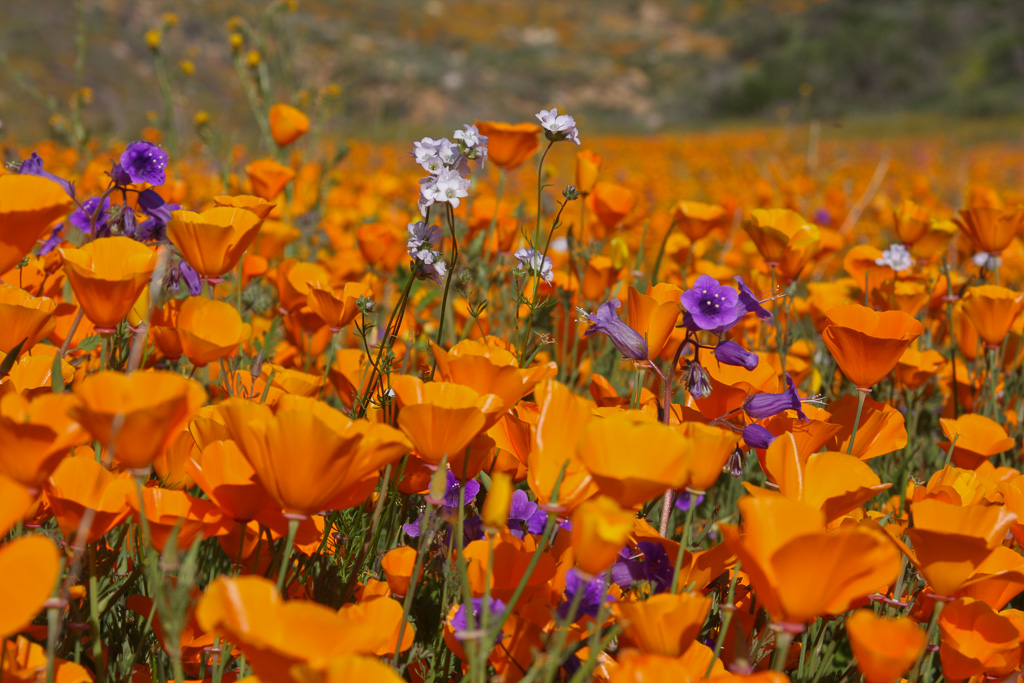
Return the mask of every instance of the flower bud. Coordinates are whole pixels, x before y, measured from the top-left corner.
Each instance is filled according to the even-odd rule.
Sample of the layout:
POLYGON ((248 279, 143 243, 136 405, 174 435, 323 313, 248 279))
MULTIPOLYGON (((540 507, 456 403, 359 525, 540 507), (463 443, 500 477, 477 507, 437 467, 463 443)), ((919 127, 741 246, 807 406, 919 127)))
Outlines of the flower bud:
POLYGON ((501 530, 506 524, 508 518, 512 495, 514 488, 512 479, 507 473, 497 472, 493 474, 491 486, 481 513, 481 519, 486 529, 493 530, 501 530))

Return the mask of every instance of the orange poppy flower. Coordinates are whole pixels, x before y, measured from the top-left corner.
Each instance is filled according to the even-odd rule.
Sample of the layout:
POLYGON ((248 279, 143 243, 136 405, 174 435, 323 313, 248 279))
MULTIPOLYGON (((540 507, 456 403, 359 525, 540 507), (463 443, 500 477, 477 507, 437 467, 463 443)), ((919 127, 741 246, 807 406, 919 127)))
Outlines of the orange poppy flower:
POLYGON ((401 604, 389 598, 374 598, 362 603, 347 605, 337 612, 323 605, 303 600, 284 601, 272 582, 262 577, 251 576, 235 578, 218 578, 207 587, 196 608, 196 618, 202 629, 228 639, 237 645, 261 680, 285 683, 307 683, 311 680, 323 680, 318 676, 310 677, 311 672, 323 672, 332 661, 341 656, 354 653, 379 656, 411 647, 415 632, 411 625, 406 625, 402 642, 398 644, 398 631, 402 618, 401 604))
POLYGON ((203 491, 225 515, 235 520, 248 522, 256 518, 259 513, 271 503, 271 499, 257 478, 255 470, 233 440, 218 440, 205 445, 198 460, 190 459, 185 462, 185 470, 203 491))
POLYGON ((341 402, 347 408, 351 408, 354 399, 363 393, 370 378, 366 355, 361 349, 338 349, 332 363, 328 370, 328 379, 333 386, 341 402))
POLYGON ((128 468, 148 470, 153 460, 164 451, 206 399, 206 393, 198 383, 172 371, 148 370, 128 375, 112 371, 96 373, 75 384, 74 393, 81 401, 68 409, 69 415, 76 420, 97 440, 113 453, 115 459, 128 468))
POLYGON ((705 236, 713 229, 726 226, 730 220, 726 211, 721 205, 690 201, 679 201, 672 207, 672 217, 674 222, 691 241, 695 241, 705 236))
POLYGON ((694 421, 687 421, 674 428, 687 440, 684 465, 686 476, 684 485, 690 492, 703 493, 710 489, 721 474, 724 466, 740 440, 740 436, 728 428, 705 424, 694 421))
MULTIPOLYGON (((922 282, 915 280, 897 280, 892 285, 891 295, 893 308, 915 317, 930 300, 930 293, 922 282)), ((883 296, 880 290, 876 290, 872 300, 878 307, 890 307, 886 302, 887 297, 883 296)))
POLYGON ((980 414, 968 413, 956 419, 940 418, 940 426, 948 441, 939 442, 940 449, 948 450, 954 438, 958 439, 953 449, 952 460, 957 467, 976 469, 989 458, 1013 448, 1015 441, 1009 437, 1005 428, 995 421, 980 414))
POLYGON ((261 227, 257 238, 253 246, 253 254, 269 260, 280 257, 285 247, 299 238, 301 232, 296 228, 280 221, 267 219, 261 227))
POLYGON ((925 236, 929 229, 930 221, 930 213, 928 209, 909 200, 904 200, 893 210, 894 230, 901 243, 908 246, 912 245, 925 236))
POLYGON ((1002 209, 987 207, 977 207, 961 210, 959 218, 953 220, 970 240, 976 251, 997 254, 1001 253, 1019 233, 1024 220, 1024 206, 1019 205, 1010 208, 1002 209))
POLYGON ((751 212, 751 218, 743 223, 743 227, 754 242, 760 254, 768 264, 775 264, 784 278, 791 280, 796 278, 802 269, 814 255, 820 240, 820 229, 795 212, 787 209, 756 209, 751 212))
POLYGON ((56 326, 56 320, 53 314, 57 305, 52 299, 43 297, 38 298, 19 288, 5 286, 0 288, 0 352, 7 353, 20 344, 22 353, 30 349, 53 332, 56 326))
POLYGON ((606 229, 610 230, 618 226, 634 207, 636 203, 636 194, 626 186, 609 182, 597 182, 586 199, 588 208, 595 213, 602 224, 606 229))
POLYGON ((591 192, 595 185, 601 164, 603 160, 601 155, 589 149, 584 149, 577 153, 575 175, 576 187, 580 194, 587 195, 591 192))
POLYGON ((860 389, 868 389, 883 379, 894 367, 906 349, 924 331, 921 323, 902 312, 890 311, 879 313, 857 303, 831 309, 826 314, 828 324, 822 332, 823 340, 845 376, 860 389))
POLYGON ((480 433, 490 428, 504 410, 501 399, 493 394, 481 394, 471 388, 449 382, 424 382, 412 376, 405 375, 391 377, 391 387, 395 392, 400 408, 397 424, 413 443, 420 458, 433 465, 439 464, 445 455, 452 457, 459 456, 480 433))
POLYGON ((10 173, 0 176, 0 274, 6 273, 31 251, 50 224, 68 213, 72 206, 72 201, 59 184, 42 177, 10 173))
POLYGON ((199 275, 205 278, 218 278, 235 268, 245 252, 258 236, 262 221, 254 212, 242 208, 216 207, 200 213, 182 210, 172 212, 172 216, 167 226, 167 236, 173 244, 177 246, 186 262, 194 268, 199 275))
POLYGON ((889 619, 875 615, 871 610, 863 609, 856 611, 846 619, 846 628, 858 669, 864 677, 866 683, 890 683, 901 678, 912 666, 927 645, 927 635, 922 628, 907 617, 889 619))
POLYGON ((67 416, 67 409, 78 401, 70 394, 42 394, 30 402, 17 393, 10 393, 0 398, 0 443, 4 444, 0 452, 0 472, 37 494, 45 481, 73 446, 84 443, 89 439, 79 425, 67 416))
POLYGON ((711 597, 695 593, 660 593, 642 601, 620 601, 614 604, 613 610, 623 627, 623 639, 626 644, 636 646, 641 652, 679 658, 694 643, 703 626, 711 607, 711 597))
POLYGON ((583 429, 577 449, 580 458, 591 474, 601 493, 613 499, 624 508, 635 508, 670 489, 680 489, 687 481, 686 457, 688 440, 676 430, 631 411, 626 413, 592 421, 583 429), (632 444, 644 443, 649 455, 643 459, 633 456, 632 444))
POLYGON ((589 259, 585 268, 582 284, 583 297, 588 300, 596 301, 601 299, 617 279, 621 269, 615 266, 613 261, 608 256, 596 255, 589 259))
POLYGON ((578 571, 591 577, 598 576, 614 563, 634 527, 634 512, 621 508, 614 500, 605 496, 598 497, 585 501, 575 508, 571 517, 573 525, 572 544, 578 571))
POLYGON ((862 298, 864 292, 881 297, 888 304, 888 296, 891 291, 890 284, 895 275, 893 268, 887 265, 879 265, 877 261, 883 256, 883 251, 872 245, 863 244, 852 247, 843 258, 843 268, 853 281, 862 298))
POLYGON ((287 184, 293 180, 296 174, 293 169, 272 159, 264 159, 248 163, 244 169, 249 179, 254 194, 268 201, 272 200, 279 195, 287 184))
POLYGON ((905 553, 929 583, 935 593, 941 596, 951 596, 971 575, 984 560, 1000 545, 1016 515, 1001 506, 978 506, 963 507, 931 499, 927 499, 911 504, 914 527, 905 531, 914 549, 903 547, 905 553))
POLYGON ((68 542, 73 542, 86 510, 94 510, 94 517, 86 537, 87 542, 95 542, 121 523, 130 513, 126 500, 127 491, 135 485, 124 477, 118 478, 92 457, 69 457, 62 460, 45 485, 46 496, 57 520, 59 529, 68 542))
MULTIPOLYGON (((154 601, 149 597, 137 594, 128 596, 125 602, 126 607, 147 620, 152 616, 152 629, 162 649, 169 654, 173 653, 171 649, 176 645, 187 674, 198 676, 203 656, 215 645, 215 636, 202 630, 199 626, 194 614, 194 601, 185 612, 185 619, 176 639, 170 639, 164 628, 159 611, 153 609, 154 601)), ((199 589, 195 587, 188 592, 193 601, 199 597, 199 589)))
POLYGON ((480 134, 488 137, 488 160, 506 171, 511 171, 520 165, 534 154, 540 146, 539 134, 542 130, 540 126, 530 122, 515 124, 500 122, 474 121, 480 134))
MULTIPOLYGON (((31 641, 23 635, 18 635, 16 640, 8 640, 0 645, 5 650, 1 657, 4 661, 3 673, 5 680, 15 683, 27 683, 46 679, 49 661, 45 646, 31 641)), ((92 683, 94 679, 93 673, 85 667, 74 662, 54 657, 53 664, 55 683, 92 683)))
POLYGON ((966 598, 961 598, 946 604, 938 618, 940 637, 940 656, 944 676, 949 680, 963 680, 981 675, 997 678, 1012 672, 1020 666, 1022 651, 1021 642, 1024 637, 1024 625, 996 612, 983 602, 966 598))
POLYGON ((296 517, 306 517, 327 509, 353 489, 366 490, 366 478, 376 477, 380 468, 409 452, 411 445, 400 432, 386 425, 351 419, 323 402, 287 394, 280 397, 275 414, 265 405, 231 397, 220 404, 219 410, 232 437, 255 470, 257 478, 274 501, 287 513, 296 517), (302 459, 295 460, 294 453, 302 453, 302 459))
POLYGON ((437 364, 437 372, 442 380, 466 386, 483 395, 493 394, 499 397, 505 408, 512 408, 521 398, 530 393, 539 382, 556 374, 557 366, 551 362, 534 366, 524 370, 519 368, 514 354, 508 350, 495 345, 473 340, 463 340, 446 351, 431 342, 431 349, 437 364))
POLYGON ((506 472, 496 471, 492 473, 491 483, 484 505, 481 511, 481 520, 486 529, 499 531, 503 529, 507 521, 511 505, 514 486, 512 477, 506 472))
POLYGON ((214 204, 219 207, 232 207, 245 209, 253 213, 262 220, 266 219, 277 205, 254 195, 218 195, 213 197, 214 204))
MULTIPOLYGON (((891 405, 865 398, 852 454, 863 461, 900 450, 907 445, 908 437, 903 414, 891 405)), ((849 393, 828 405, 828 412, 831 413, 830 422, 840 425, 839 429, 829 442, 830 450, 847 453, 854 423, 857 416, 858 398, 849 393)))
POLYGON ((181 305, 177 321, 178 334, 183 354, 196 366, 204 366, 219 359, 234 356, 239 346, 250 338, 252 330, 249 323, 244 323, 233 305, 199 296, 194 296, 185 300, 181 305))
POLYGON ((963 300, 963 312, 987 346, 993 348, 998 347, 1006 337, 1024 307, 1024 295, 998 285, 982 285, 969 288, 963 300))
MULTIPOLYGON (((515 591, 535 553, 536 545, 532 539, 520 539, 505 531, 493 537, 493 561, 491 561, 492 551, 488 540, 482 539, 469 543, 463 552, 467 565, 467 579, 473 597, 481 597, 488 589, 492 598, 508 601, 515 591)), ((556 564, 552 553, 543 553, 533 572, 527 580, 525 597, 529 598, 547 589, 556 573, 556 564)))
POLYGON ((557 495, 558 505, 570 509, 595 493, 597 488, 591 475, 578 455, 576 447, 583 429, 592 416, 592 405, 572 392, 567 386, 549 379, 540 384, 534 392, 539 410, 536 420, 536 428, 527 460, 527 481, 538 502, 542 504, 548 504, 553 498, 556 479, 564 466, 565 470, 557 495))
POLYGON ((188 495, 183 491, 147 486, 142 489, 142 506, 140 506, 138 494, 134 488, 127 490, 127 503, 138 517, 143 505, 149 529, 149 541, 158 552, 163 552, 166 545, 173 536, 175 540, 175 547, 184 550, 188 549, 201 535, 205 538, 228 532, 230 525, 223 521, 223 516, 216 505, 208 501, 188 495))
POLYGON ((184 299, 170 299, 162 307, 154 309, 150 318, 148 331, 150 339, 162 355, 168 359, 173 360, 180 358, 183 352, 177 326, 177 322, 184 299))
POLYGON ((980 563, 970 577, 955 593, 954 597, 964 597, 979 600, 997 610, 1001 609, 1024 590, 1024 557, 1014 550, 1005 546, 997 546, 990 556, 980 563))
POLYGON ((277 282, 279 305, 285 311, 293 311, 307 304, 308 298, 314 283, 330 282, 330 274, 319 264, 308 262, 300 262, 293 259, 287 259, 279 265, 277 272, 277 282))
POLYGON ((733 525, 721 525, 724 541, 742 562, 743 571, 748 574, 759 604, 763 605, 775 621, 801 626, 814 617, 829 614, 836 615, 847 611, 854 602, 896 580, 901 568, 900 553, 881 529, 871 523, 845 525, 833 532, 825 532, 824 514, 804 504, 781 496, 766 497, 743 497, 738 503, 744 522, 744 535, 733 525))
POLYGON ((85 315, 96 327, 97 331, 109 333, 124 319, 147 285, 156 265, 157 255, 152 249, 127 237, 116 236, 93 240, 79 249, 58 249, 64 261, 64 269, 76 298, 85 315))
POLYGON ((894 369, 897 381, 903 386, 912 390, 918 389, 941 371, 947 362, 947 358, 935 349, 920 350, 911 346, 904 352, 894 369))
POLYGON ((681 311, 679 303, 682 290, 677 286, 667 283, 659 283, 653 287, 649 286, 646 294, 639 293, 634 287, 630 286, 628 291, 627 320, 629 327, 641 334, 646 339, 649 358, 657 358, 665 347, 673 332, 681 311))
POLYGON ((0 612, 0 642, 28 626, 50 596, 59 578, 60 564, 60 555, 53 541, 43 535, 32 535, 18 538, 0 547, 0 601, 5 606, 0 612))
POLYGON ((310 121, 308 116, 294 107, 281 103, 277 103, 270 108, 269 115, 269 123, 272 136, 279 147, 286 147, 302 137, 309 129, 310 121))
MULTIPOLYGON (((786 434, 775 439, 766 451, 766 469, 771 479, 778 483, 780 495, 801 502, 824 513, 826 523, 830 523, 860 506, 875 496, 892 487, 890 483, 882 484, 877 474, 867 465, 852 455, 828 451, 812 454, 804 461, 797 450, 795 439, 786 434)), ((751 494, 762 496, 775 494, 744 481, 744 485, 751 494)))
POLYGON ((711 353, 703 352, 698 356, 711 381, 712 390, 709 395, 701 399, 695 399, 695 403, 704 417, 709 420, 714 420, 740 408, 749 395, 759 392, 777 393, 780 389, 778 374, 769 363, 760 363, 752 370, 737 366, 720 363, 711 353))
POLYGON ((404 597, 408 593, 417 555, 416 549, 408 546, 399 546, 385 553, 381 560, 381 568, 384 573, 391 592, 398 597, 404 597))
POLYGON ((339 296, 329 285, 317 282, 310 284, 310 288, 307 298, 307 304, 314 314, 323 320, 332 331, 336 332, 351 322, 358 314, 357 300, 361 297, 367 297, 372 298, 373 294, 369 285, 361 282, 347 282, 339 296))

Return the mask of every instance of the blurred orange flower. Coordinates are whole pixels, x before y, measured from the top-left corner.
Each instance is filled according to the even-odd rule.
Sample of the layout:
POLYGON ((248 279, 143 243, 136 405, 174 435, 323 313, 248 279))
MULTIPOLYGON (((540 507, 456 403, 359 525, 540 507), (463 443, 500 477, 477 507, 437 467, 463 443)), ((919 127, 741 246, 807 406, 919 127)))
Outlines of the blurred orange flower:
POLYGON ((298 109, 287 104, 277 103, 270 108, 269 117, 269 123, 272 136, 278 146, 285 147, 293 143, 308 131, 310 124, 309 117, 298 109))
POLYGON ((961 210, 959 218, 953 220, 969 238, 976 251, 992 254, 1000 254, 1018 234, 1024 221, 1024 206, 1020 205, 1003 209, 982 206, 961 210))
POLYGON ((571 518, 573 525, 572 545, 578 571, 590 577, 598 576, 614 563, 633 529, 634 512, 622 508, 612 499, 604 495, 582 502, 574 511, 571 518))
POLYGON ((980 285, 968 289, 963 301, 963 313, 970 321, 981 338, 989 348, 998 347, 1006 337, 1015 321, 1024 307, 1024 295, 998 285, 980 285))
POLYGON ((540 146, 539 135, 541 126, 529 122, 516 124, 510 124, 501 122, 473 121, 481 135, 488 137, 488 160, 506 171, 511 171, 520 165, 535 153, 540 146))
POLYGON ((249 339, 252 331, 249 323, 244 323, 233 305, 199 296, 187 298, 181 305, 177 320, 177 328, 182 352, 195 366, 204 366, 219 359, 235 355, 240 345, 249 339))
POLYGON ((846 628, 849 635, 851 648, 856 659, 858 669, 864 677, 866 683, 890 683, 901 678, 915 662, 927 644, 927 636, 923 629, 907 617, 889 619, 875 615, 871 610, 859 609, 846 619, 846 628))
POLYGON ((57 306, 52 299, 44 297, 34 297, 27 292, 19 288, 3 286, 0 290, 0 352, 8 353, 21 343, 21 351, 25 352, 50 335, 56 327, 56 320, 53 314, 57 306))
POLYGON ((0 275, 9 271, 31 250, 50 224, 68 213, 72 206, 72 201, 59 184, 45 178, 27 174, 8 173, 0 176, 0 275))

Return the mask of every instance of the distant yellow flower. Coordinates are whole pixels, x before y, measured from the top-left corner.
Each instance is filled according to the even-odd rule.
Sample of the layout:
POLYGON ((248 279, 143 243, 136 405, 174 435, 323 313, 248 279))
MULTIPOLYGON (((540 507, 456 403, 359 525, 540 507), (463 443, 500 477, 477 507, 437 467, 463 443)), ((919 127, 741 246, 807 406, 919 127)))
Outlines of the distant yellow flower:
POLYGON ((79 101, 83 104, 90 104, 93 100, 93 90, 88 87, 83 87, 79 89, 77 94, 79 101))
POLYGON ((182 72, 187 75, 192 75, 195 71, 195 65, 190 59, 184 59, 179 62, 179 67, 182 72))
POLYGON ((206 126, 209 122, 210 117, 208 113, 203 110, 199 110, 194 116, 193 120, 193 124, 197 127, 201 127, 206 126))
POLYGON ((170 12, 166 12, 161 16, 162 20, 166 25, 171 26, 177 26, 179 22, 179 19, 176 13, 170 12))
POLYGON ((247 53, 246 60, 247 65, 251 68, 255 68, 259 66, 261 62, 261 57, 260 53, 256 50, 252 50, 247 53))
POLYGON ((160 46, 162 38, 161 32, 155 29, 151 29, 145 33, 144 37, 145 41, 151 50, 157 50, 160 46))
POLYGON ((230 35, 229 39, 233 50, 239 50, 244 43, 244 36, 240 33, 235 32, 230 35))

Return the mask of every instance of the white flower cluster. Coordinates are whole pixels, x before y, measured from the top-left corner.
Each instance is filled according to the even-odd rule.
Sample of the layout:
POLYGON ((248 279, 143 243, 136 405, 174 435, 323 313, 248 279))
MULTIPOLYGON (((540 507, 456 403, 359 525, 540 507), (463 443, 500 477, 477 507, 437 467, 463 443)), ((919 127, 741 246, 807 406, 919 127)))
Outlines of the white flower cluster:
POLYGON ((514 253, 514 257, 519 261, 523 269, 532 275, 538 275, 545 281, 550 283, 553 279, 553 264, 552 260, 534 249, 523 248, 518 250, 514 253))
POLYGON ((413 262, 412 266, 419 277, 432 279, 439 285, 447 273, 448 265, 443 259, 442 253, 436 249, 442 238, 441 229, 437 226, 427 226, 423 220, 408 224, 409 238, 407 242, 407 251, 413 262))
POLYGON ((461 198, 468 196, 470 181, 468 177, 470 171, 469 160, 478 160, 483 163, 487 155, 487 137, 480 134, 476 126, 468 124, 454 134, 455 141, 444 138, 437 140, 425 137, 413 145, 413 157, 430 175, 420 180, 421 192, 418 203, 421 214, 426 216, 428 207, 437 202, 448 202, 453 208, 459 205, 461 198))
POLYGON ((569 140, 578 145, 581 145, 575 120, 571 115, 559 115, 556 107, 549 110, 542 110, 535 115, 540 122, 542 127, 546 130, 548 139, 554 141, 569 140))
POLYGON ((876 265, 881 266, 889 266, 896 272, 900 272, 912 268, 915 262, 913 257, 903 244, 896 243, 882 252, 882 257, 875 260, 876 265))

